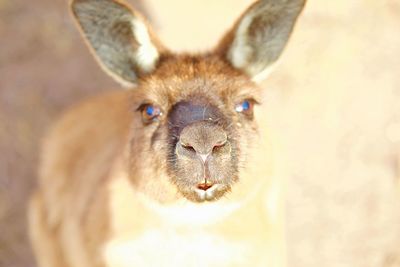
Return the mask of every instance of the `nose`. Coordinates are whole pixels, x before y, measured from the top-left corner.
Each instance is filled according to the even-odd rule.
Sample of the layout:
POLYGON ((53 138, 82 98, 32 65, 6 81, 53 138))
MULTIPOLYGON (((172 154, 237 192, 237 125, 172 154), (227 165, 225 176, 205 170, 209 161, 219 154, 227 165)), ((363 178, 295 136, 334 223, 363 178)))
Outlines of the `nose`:
POLYGON ((216 152, 218 148, 221 148, 225 146, 227 142, 227 135, 225 131, 218 125, 212 122, 206 121, 198 121, 187 126, 182 130, 179 141, 182 148, 188 152, 196 153, 200 157, 203 162, 205 162, 209 156, 216 152))

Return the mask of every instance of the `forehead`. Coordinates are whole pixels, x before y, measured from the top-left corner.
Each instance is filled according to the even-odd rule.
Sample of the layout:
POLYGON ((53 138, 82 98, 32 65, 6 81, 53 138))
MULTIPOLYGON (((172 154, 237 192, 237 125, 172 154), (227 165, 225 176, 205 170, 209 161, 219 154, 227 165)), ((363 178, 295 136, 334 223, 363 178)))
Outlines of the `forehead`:
POLYGON ((201 99, 220 104, 238 99, 253 98, 258 98, 260 93, 258 88, 247 76, 236 70, 219 58, 203 56, 204 57, 182 56, 177 57, 162 59, 156 71, 151 75, 144 79, 139 89, 143 99, 166 106, 180 101, 201 99))

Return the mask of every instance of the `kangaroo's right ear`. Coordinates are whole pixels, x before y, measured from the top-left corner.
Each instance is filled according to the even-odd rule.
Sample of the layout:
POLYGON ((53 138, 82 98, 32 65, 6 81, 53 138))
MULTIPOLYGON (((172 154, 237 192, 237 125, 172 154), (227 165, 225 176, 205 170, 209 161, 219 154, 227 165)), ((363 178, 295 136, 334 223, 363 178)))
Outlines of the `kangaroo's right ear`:
POLYGON ((139 76, 152 72, 155 68, 161 52, 165 50, 155 37, 151 33, 141 15, 124 4, 116 0, 71 0, 71 10, 78 23, 78 25, 91 50, 100 63, 104 70, 124 86, 131 86, 135 85, 139 76))

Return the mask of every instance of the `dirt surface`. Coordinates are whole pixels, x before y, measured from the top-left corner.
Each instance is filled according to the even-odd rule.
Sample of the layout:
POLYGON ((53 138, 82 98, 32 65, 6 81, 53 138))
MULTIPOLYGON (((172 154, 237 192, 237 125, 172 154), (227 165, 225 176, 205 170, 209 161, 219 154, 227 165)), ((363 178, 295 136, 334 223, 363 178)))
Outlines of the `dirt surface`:
MULTIPOLYGON (((264 84, 268 111, 266 117, 278 148, 275 152, 278 172, 287 182, 287 230, 289 266, 298 267, 393 267, 400 265, 400 2, 395 0, 339 0, 335 1, 309 1, 277 69, 264 84)), ((100 70, 84 46, 70 18, 66 0, 0 0, 0 266, 11 267, 35 266, 26 237, 26 202, 35 183, 40 141, 47 128, 66 107, 86 97, 118 86, 100 70)), ((252 0, 168 0, 147 0, 146 4, 156 29, 167 46, 181 50, 200 50, 214 45, 220 35, 252 0)))

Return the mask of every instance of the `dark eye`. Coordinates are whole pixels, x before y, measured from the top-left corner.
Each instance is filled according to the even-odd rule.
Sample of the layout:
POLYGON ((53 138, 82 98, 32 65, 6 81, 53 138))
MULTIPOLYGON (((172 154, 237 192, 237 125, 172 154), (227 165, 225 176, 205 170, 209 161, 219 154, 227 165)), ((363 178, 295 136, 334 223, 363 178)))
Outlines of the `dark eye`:
POLYGON ((141 111, 143 122, 147 123, 151 122, 157 118, 162 114, 160 107, 150 104, 143 104, 137 109, 141 111))
POLYGON ((236 103, 235 110, 236 112, 245 114, 250 115, 252 114, 253 110, 254 101, 247 99, 242 101, 237 104, 236 103))

